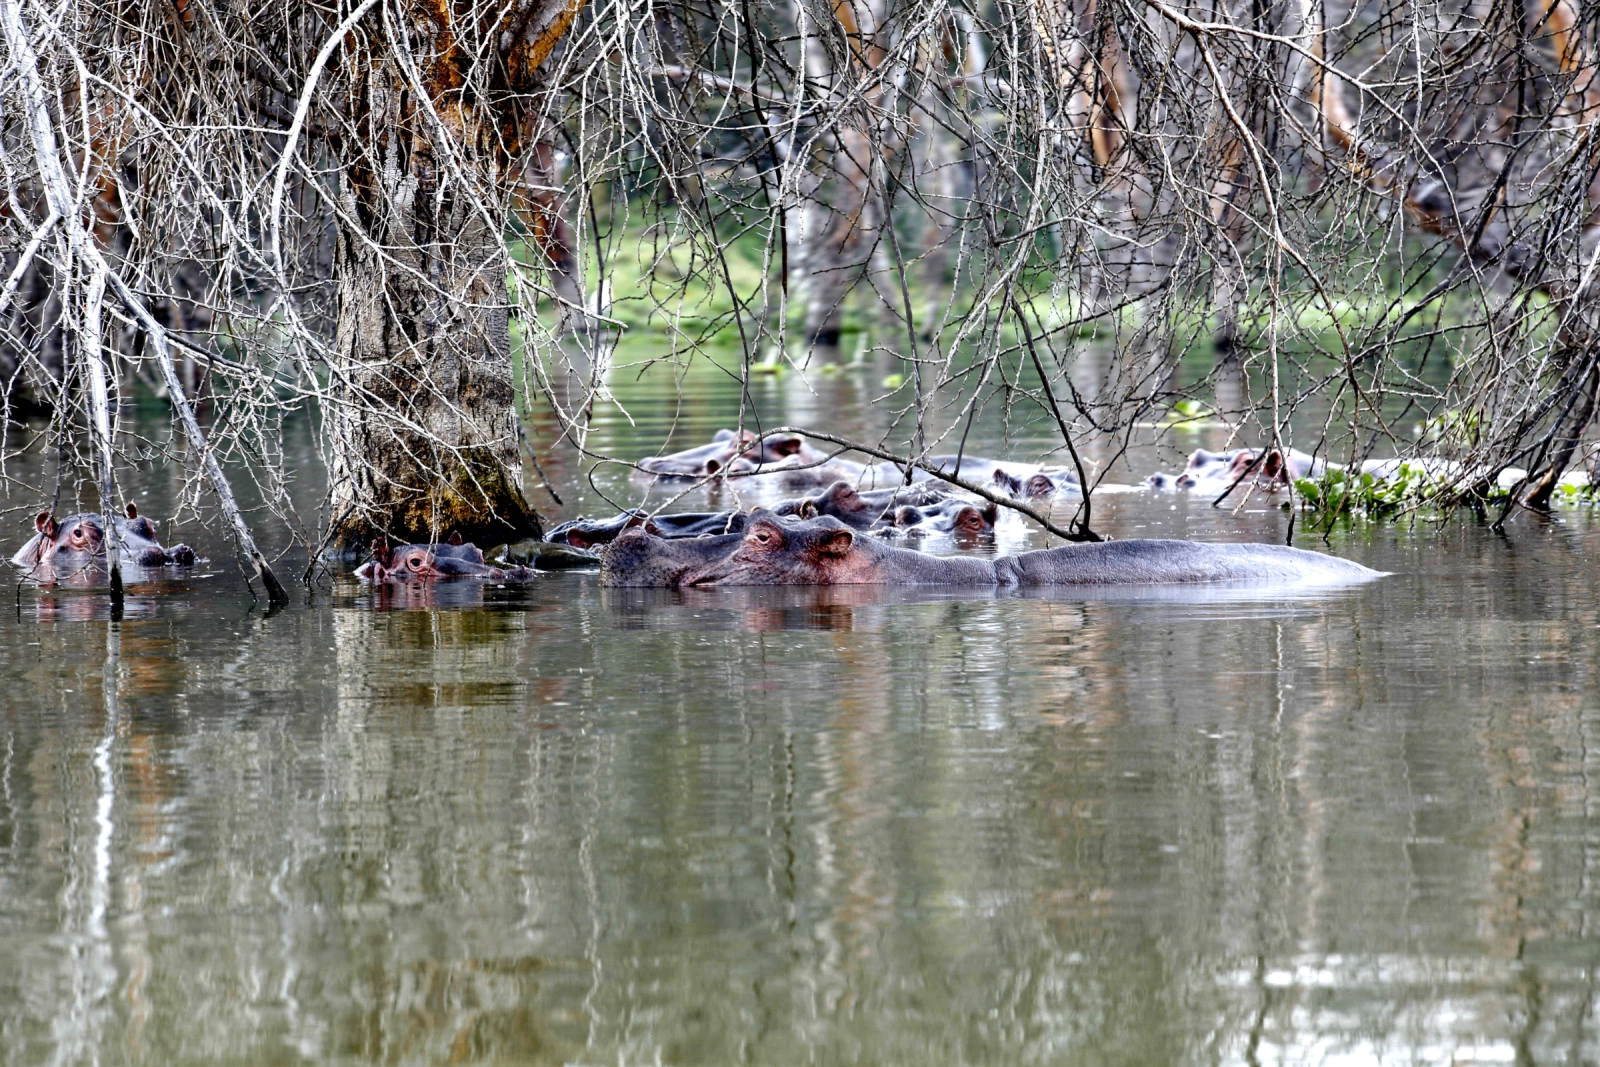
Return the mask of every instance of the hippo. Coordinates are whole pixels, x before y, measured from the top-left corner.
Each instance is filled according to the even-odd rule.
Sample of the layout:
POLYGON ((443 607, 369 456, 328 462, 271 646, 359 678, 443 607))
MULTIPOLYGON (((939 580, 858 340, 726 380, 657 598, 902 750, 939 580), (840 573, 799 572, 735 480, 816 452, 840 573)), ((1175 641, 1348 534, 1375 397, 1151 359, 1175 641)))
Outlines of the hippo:
POLYGON ((1063 479, 1059 484, 1057 479, 1041 471, 1028 475, 1014 474, 1001 467, 995 467, 990 481, 994 489, 1004 493, 1013 499, 1025 502, 1051 499, 1064 488, 1077 489, 1076 479, 1063 479))
POLYGON ((764 509, 754 511, 744 534, 666 541, 638 528, 628 530, 606 549, 600 580, 606 586, 689 587, 725 585, 834 585, 843 584, 1002 587, 1238 582, 1325 585, 1367 581, 1381 576, 1379 572, 1336 557, 1285 546, 1258 544, 1203 544, 1186 541, 1141 539, 1070 545, 995 558, 937 557, 885 544, 860 534, 833 517, 786 521, 764 509))
POLYGON ((739 511, 699 512, 649 516, 641 510, 630 510, 606 520, 579 519, 560 524, 547 534, 546 540, 580 549, 586 549, 611 543, 624 529, 648 524, 658 537, 689 537, 712 533, 743 532, 745 514, 739 511))
POLYGON ((998 514, 998 505, 992 502, 977 504, 955 499, 920 507, 903 505, 895 509, 893 527, 905 536, 914 538, 934 534, 950 534, 960 542, 973 542, 987 535, 992 535, 998 514))
POLYGON ((358 580, 375 584, 390 582, 423 581, 457 578, 475 578, 500 583, 526 583, 536 578, 536 571, 520 566, 504 569, 486 564, 482 552, 474 545, 464 544, 458 534, 453 534, 447 542, 439 544, 408 544, 391 548, 385 539, 375 539, 371 545, 373 558, 355 571, 358 580))
MULTIPOLYGON (((637 465, 641 472, 664 478, 704 478, 722 473, 770 476, 783 490, 800 491, 824 488, 839 480, 848 481, 862 489, 889 489, 906 482, 905 466, 889 460, 868 464, 842 458, 815 447, 800 434, 784 433, 763 437, 747 430, 738 431, 718 430, 709 443, 664 456, 644 458, 637 465)), ((968 455, 939 454, 926 457, 926 466, 951 476, 982 482, 1002 474, 1023 482, 1044 473, 1051 492, 1078 492, 1075 477, 1068 471, 968 455)), ((910 472, 913 483, 934 480, 935 473, 915 465, 910 472)), ((1034 482, 1032 490, 1037 496, 1046 482, 1034 482)))
MULTIPOLYGON (((858 490, 848 482, 840 480, 830 485, 821 494, 783 503, 772 507, 775 514, 811 518, 827 514, 858 530, 900 525, 896 520, 902 508, 921 509, 936 508, 954 501, 972 500, 940 483, 929 482, 878 490, 858 490)), ((905 526, 922 520, 918 517, 909 521, 905 526)))
MULTIPOLYGON (((11 559, 12 564, 29 572, 35 580, 48 581, 104 568, 106 560, 105 527, 101 514, 81 513, 57 520, 47 511, 41 511, 35 518, 36 533, 11 559)), ((193 550, 182 543, 168 548, 159 543, 156 528, 149 518, 139 516, 136 505, 129 503, 126 509, 126 518, 115 516, 115 531, 118 539, 119 561, 130 566, 152 569, 168 566, 191 567, 197 561, 193 550)))
POLYGON ((1158 490, 1173 489, 1220 493, 1237 484, 1272 490, 1284 488, 1291 480, 1319 476, 1330 468, 1328 462, 1292 448, 1286 464, 1282 452, 1276 449, 1241 448, 1216 452, 1198 448, 1189 456, 1184 472, 1176 477, 1158 472, 1146 479, 1145 485, 1158 490))
POLYGON ((811 445, 799 434, 780 434, 762 437, 747 430, 738 431, 718 430, 710 443, 667 455, 639 460, 640 471, 660 477, 681 478, 700 478, 722 473, 752 473, 779 465, 788 469, 827 463, 829 456, 811 445))
MULTIPOLYGON (((839 480, 820 493, 785 501, 772 507, 775 515, 808 518, 829 514, 857 530, 894 526, 895 506, 927 508, 957 499, 957 494, 941 484, 929 482, 883 490, 858 491, 847 481, 839 480)), ((626 529, 643 525, 657 537, 676 538, 725 533, 742 533, 748 516, 742 511, 699 512, 649 515, 641 510, 629 510, 607 520, 579 519, 560 524, 547 534, 548 541, 586 549, 611 543, 626 529)), ((928 527, 955 530, 953 521, 928 527)))
POLYGON ((707 535, 693 538, 661 538, 636 525, 624 531, 607 546, 602 556, 601 586, 639 588, 680 588, 687 576, 717 563, 733 552, 744 540, 744 534, 707 535))

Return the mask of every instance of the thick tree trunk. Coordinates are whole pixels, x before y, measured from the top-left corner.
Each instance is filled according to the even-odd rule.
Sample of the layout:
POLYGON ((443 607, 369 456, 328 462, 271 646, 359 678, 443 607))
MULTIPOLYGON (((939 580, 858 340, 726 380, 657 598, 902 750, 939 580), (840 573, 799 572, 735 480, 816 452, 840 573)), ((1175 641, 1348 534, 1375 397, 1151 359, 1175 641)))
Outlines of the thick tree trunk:
POLYGON ((336 258, 339 310, 336 338, 336 401, 331 413, 332 551, 357 552, 380 534, 405 542, 443 540, 453 532, 484 546, 541 534, 539 520, 522 495, 506 297, 506 256, 503 241, 467 204, 448 196, 442 203, 422 193, 414 177, 396 181, 385 217, 371 219, 370 233, 340 232, 336 258))
POLYGON ((403 21, 385 23, 397 47, 348 58, 358 152, 343 161, 334 267, 338 308, 328 424, 331 528, 326 548, 334 555, 357 555, 378 535, 405 542, 441 541, 456 533, 482 547, 542 534, 540 520, 523 495, 509 331, 508 256, 503 230, 506 213, 500 192, 524 166, 537 71, 573 19, 583 0, 540 0, 495 7, 407 4, 403 21))

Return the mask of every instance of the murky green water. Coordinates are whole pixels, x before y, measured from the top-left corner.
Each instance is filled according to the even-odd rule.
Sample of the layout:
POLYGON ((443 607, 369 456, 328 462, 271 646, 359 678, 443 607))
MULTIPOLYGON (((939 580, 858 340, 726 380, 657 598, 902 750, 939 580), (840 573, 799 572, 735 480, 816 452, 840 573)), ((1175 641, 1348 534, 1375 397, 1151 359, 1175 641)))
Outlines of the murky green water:
MULTIPOLYGON (((1469 523, 1339 534, 1333 550, 1399 573, 1366 588, 1299 598, 1199 591, 989 598, 875 590, 605 591, 591 575, 551 575, 524 592, 451 586, 428 594, 372 594, 342 581, 268 618, 244 594, 223 543, 195 526, 180 531, 214 558, 202 577, 133 595, 121 623, 84 594, 0 588, 0 1062, 31 1063, 1306 1063, 1595 1062, 1600 941, 1600 594, 1593 577, 1600 525, 1571 512, 1552 525, 1519 520, 1503 539, 1469 523)), ((1139 495, 1103 498, 1096 522, 1110 532, 1277 539, 1286 516, 1257 504, 1234 516, 1187 500, 1139 495)), ((685 441, 730 420, 739 388, 706 380, 680 408, 661 389, 617 386, 636 423, 599 410, 594 442, 647 452, 679 414, 685 441)), ((859 402, 877 383, 845 373, 809 392, 792 379, 757 384, 753 401, 770 419, 860 428, 878 417, 859 402)), ((544 466, 571 511, 633 488, 622 473, 582 482, 576 454, 558 450, 544 466)), ((161 514, 178 476, 150 471, 136 490, 161 514)), ((1015 434, 1016 454, 1048 446, 1044 425, 1015 434)), ((984 449, 1006 448, 999 422, 978 429, 984 449)))

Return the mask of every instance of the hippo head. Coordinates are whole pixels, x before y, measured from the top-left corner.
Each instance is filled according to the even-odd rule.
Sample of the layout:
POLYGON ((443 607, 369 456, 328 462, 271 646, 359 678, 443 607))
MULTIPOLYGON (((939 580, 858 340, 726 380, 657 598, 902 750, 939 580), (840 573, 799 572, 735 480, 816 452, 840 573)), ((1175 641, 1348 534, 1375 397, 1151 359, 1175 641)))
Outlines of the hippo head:
POLYGON ((774 463, 791 456, 800 454, 805 448, 805 441, 797 434, 781 434, 767 437, 757 440, 753 434, 747 434, 749 445, 742 454, 747 458, 759 463, 774 463))
POLYGON ((730 430, 721 430, 716 433, 710 443, 667 455, 640 460, 638 466, 641 471, 659 476, 693 478, 711 476, 725 471, 738 472, 755 469, 756 463, 743 455, 755 442, 755 437, 747 431, 736 434, 730 430))
POLYGON ((612 519, 601 521, 582 519, 573 520, 560 525, 546 533, 546 540, 553 543, 564 544, 581 549, 588 549, 608 544, 624 530, 643 524, 646 520, 645 514, 637 510, 629 510, 612 519))
POLYGON ((1250 449, 1240 449, 1233 455, 1228 465, 1226 476, 1229 484, 1253 476, 1259 485, 1274 486, 1284 484, 1286 467, 1281 452, 1272 448, 1263 453, 1250 449))
POLYGON ((1021 498, 1024 493, 1024 484, 1022 479, 1009 473, 1002 468, 997 468, 993 471, 991 482, 995 489, 1015 498, 1021 498))
POLYGON ((454 555, 428 545, 412 544, 395 549, 390 555, 388 570, 392 576, 412 580, 432 580, 455 577, 478 576, 489 568, 473 560, 454 555))
MULTIPOLYGON (((857 526, 870 521, 872 507, 848 482, 840 480, 833 483, 815 499, 815 514, 832 516, 852 526, 857 526)), ((803 515, 808 518, 813 516, 803 515)))
POLYGON ((105 529, 101 516, 93 514, 78 514, 57 521, 49 511, 40 511, 35 518, 35 534, 11 560, 15 565, 28 568, 44 565, 63 570, 69 570, 90 565, 105 554, 105 529))
POLYGON ((1197 450, 1191 454, 1183 474, 1176 481, 1176 488, 1193 488, 1216 481, 1226 486, 1253 479, 1255 484, 1265 487, 1276 487, 1285 483, 1287 466, 1281 452, 1275 449, 1261 450, 1250 448, 1243 448, 1220 452, 1211 452, 1203 449, 1197 450))
POLYGON ((409 544, 393 547, 382 537, 371 542, 372 560, 357 571, 357 576, 365 580, 376 582, 428 581, 456 577, 490 577, 499 572, 484 564, 482 554, 475 546, 463 543, 458 537, 452 541, 437 545, 409 544))
POLYGON ((847 584, 868 580, 864 573, 872 568, 871 557, 860 551, 855 532, 837 519, 827 515, 802 523, 786 524, 770 512, 760 508, 751 515, 745 534, 728 555, 681 578, 680 583, 686 586, 727 585, 824 585, 847 584))
POLYGON ((625 530, 607 545, 602 556, 601 584, 609 587, 676 588, 692 573, 715 563, 735 548, 742 539, 742 534, 722 534, 674 538, 663 537, 653 523, 645 523, 625 530))
POLYGON ((1188 458, 1185 469, 1186 473, 1205 478, 1219 477, 1241 450, 1214 452, 1204 449, 1196 449, 1188 458))
POLYGON ((1001 468, 996 468, 992 477, 992 486, 1014 499, 1025 500, 1033 500, 1054 496, 1058 488, 1055 479, 1043 473, 1036 473, 1026 478, 1009 473, 1001 468))
POLYGON ((1023 483, 1022 492, 1024 499, 1031 500, 1052 497, 1056 494, 1058 487, 1056 481, 1049 476, 1042 473, 1038 473, 1031 476, 1023 483))
POLYGON ((760 438, 746 430, 742 437, 746 445, 740 455, 755 465, 783 464, 787 466, 807 466, 824 463, 829 459, 829 455, 813 446, 801 435, 792 433, 781 433, 760 438))
POLYGON ((971 504, 961 504, 952 509, 948 509, 946 513, 950 522, 951 532, 959 539, 974 539, 993 532, 995 522, 998 516, 998 505, 991 502, 981 508, 971 504))

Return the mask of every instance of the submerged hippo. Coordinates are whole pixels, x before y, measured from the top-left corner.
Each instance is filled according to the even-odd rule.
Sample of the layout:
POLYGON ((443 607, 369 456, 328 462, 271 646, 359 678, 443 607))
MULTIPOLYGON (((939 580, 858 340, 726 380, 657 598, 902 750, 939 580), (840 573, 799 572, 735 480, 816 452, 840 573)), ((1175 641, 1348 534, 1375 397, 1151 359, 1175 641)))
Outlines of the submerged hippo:
POLYGON ((1189 456, 1184 472, 1176 476, 1159 473, 1150 476, 1144 484, 1159 490, 1172 489, 1222 492, 1235 485, 1247 485, 1270 490, 1284 488, 1291 480, 1319 476, 1329 469, 1329 464, 1307 453, 1291 449, 1286 463, 1282 452, 1276 449, 1241 448, 1216 452, 1198 448, 1189 456))
POLYGON ((982 586, 1026 586, 1227 582, 1333 584, 1370 580, 1381 573, 1343 559, 1284 546, 1256 544, 1207 544, 1170 540, 1134 540, 1071 545, 990 559, 932 556, 883 544, 829 517, 789 522, 759 508, 751 515, 745 535, 665 540, 637 528, 625 532, 606 550, 601 569, 601 584, 616 587, 681 587, 719 585, 828 585, 851 584, 982 586))
MULTIPOLYGON (((858 530, 916 527, 922 532, 992 532, 995 506, 954 491, 939 483, 927 482, 892 489, 858 491, 847 481, 836 481, 821 492, 772 505, 773 514, 805 518, 829 515, 858 530), (960 513, 961 506, 971 506, 972 516, 960 513)), ((749 513, 737 510, 650 515, 640 510, 628 510, 608 519, 576 519, 558 525, 547 534, 547 541, 584 549, 609 544, 628 528, 643 527, 661 539, 744 532, 749 513)))
MULTIPOLYGON (((24 569, 36 580, 47 582, 104 569, 106 562, 106 534, 102 515, 89 513, 77 514, 58 520, 48 511, 41 511, 35 518, 36 533, 11 559, 12 564, 24 569)), ((166 548, 159 543, 156 528, 149 518, 140 516, 135 505, 128 504, 125 517, 114 517, 120 561, 130 566, 152 569, 167 566, 193 566, 196 554, 186 545, 181 544, 166 548)))
POLYGON ((813 446, 798 434, 779 434, 763 438, 747 430, 737 432, 725 429, 717 431, 710 443, 667 455, 639 460, 640 471, 662 477, 697 478, 723 473, 750 473, 780 465, 788 469, 801 465, 823 464, 829 456, 813 446))
POLYGON ((971 503, 963 500, 954 499, 920 507, 903 505, 894 511, 894 529, 906 536, 915 538, 935 534, 949 534, 961 542, 969 542, 994 533, 994 526, 998 516, 998 505, 992 502, 971 503))
POLYGON ((651 516, 640 510, 630 510, 609 519, 576 519, 558 525, 545 536, 548 541, 582 549, 586 549, 611 543, 623 530, 639 526, 647 526, 659 537, 690 537, 716 533, 740 532, 744 529, 745 513, 737 511, 683 513, 651 516))
POLYGON ((996 468, 992 474, 991 485, 997 490, 1005 493, 1012 498, 1026 502, 1050 499, 1065 488, 1076 492, 1078 487, 1075 479, 1068 477, 1054 477, 1041 471, 1027 476, 1013 474, 1002 468, 996 468))
POLYGON ((476 546, 463 543, 457 533, 448 542, 440 544, 409 544, 391 548, 384 539, 372 541, 372 559, 356 570, 355 575, 361 581, 372 583, 423 581, 459 578, 473 578, 502 583, 522 583, 534 580, 537 572, 520 566, 504 569, 486 564, 482 553, 476 546))
POLYGON ((929 481, 878 490, 858 490, 847 481, 836 481, 818 494, 774 506, 771 511, 780 516, 792 515, 802 519, 830 516, 857 530, 914 525, 958 504, 981 502, 939 483, 929 481))

